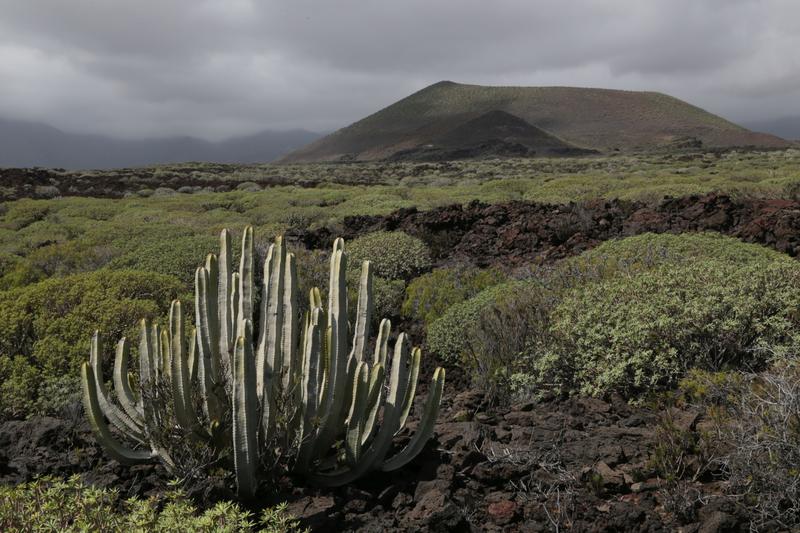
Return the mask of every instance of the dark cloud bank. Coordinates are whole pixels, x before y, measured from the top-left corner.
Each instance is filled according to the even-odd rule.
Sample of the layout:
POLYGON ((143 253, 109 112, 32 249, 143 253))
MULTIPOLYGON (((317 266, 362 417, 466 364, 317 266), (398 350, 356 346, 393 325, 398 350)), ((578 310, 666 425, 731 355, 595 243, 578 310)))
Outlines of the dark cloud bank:
POLYGON ((449 1, 409 0, 398 2, 359 0, 326 1, 170 0, 110 1, 80 0, 0 0, 0 118, 45 122, 67 131, 131 138, 187 135, 214 140, 272 129, 334 130, 437 80, 500 85, 568 85, 655 90, 668 93, 741 123, 757 123, 800 116, 800 3, 795 0, 542 0, 449 1))

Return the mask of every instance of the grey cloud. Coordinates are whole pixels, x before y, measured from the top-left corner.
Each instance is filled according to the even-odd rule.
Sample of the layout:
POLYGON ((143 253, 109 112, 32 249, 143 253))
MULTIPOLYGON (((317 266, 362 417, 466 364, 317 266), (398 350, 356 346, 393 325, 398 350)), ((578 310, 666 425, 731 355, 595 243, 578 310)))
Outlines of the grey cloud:
POLYGON ((446 78, 467 83, 602 86, 665 91, 736 120, 767 118, 780 114, 799 115, 800 65, 796 52, 800 43, 800 5, 790 0, 496 0, 316 1, 182 0, 99 1, 83 0, 0 0, 0 116, 49 122, 64 129, 126 136, 187 134, 216 138, 264 129, 302 127, 326 131, 347 124, 427 84, 446 78))

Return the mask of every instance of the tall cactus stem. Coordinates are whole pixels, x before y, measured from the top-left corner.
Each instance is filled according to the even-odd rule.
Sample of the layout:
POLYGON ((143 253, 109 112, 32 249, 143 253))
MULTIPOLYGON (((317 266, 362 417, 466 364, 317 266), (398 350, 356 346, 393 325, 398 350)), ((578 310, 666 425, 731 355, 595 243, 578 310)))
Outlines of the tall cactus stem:
POLYGON ((235 471, 239 496, 245 499, 252 499, 255 494, 257 486, 256 472, 258 464, 256 411, 257 407, 255 365, 252 343, 252 324, 249 320, 245 320, 243 330, 244 335, 237 339, 234 356, 233 424, 233 448, 235 471))
POLYGON ((243 329, 245 322, 249 320, 252 326, 253 316, 254 267, 254 245, 253 230, 252 226, 247 226, 243 232, 242 241, 242 247, 240 259, 239 278, 237 329, 237 336, 243 336, 244 332, 243 329))
POLYGON ((231 382, 232 366, 233 332, 230 305, 233 281, 232 277, 233 273, 230 234, 229 230, 225 229, 220 232, 220 253, 218 259, 217 308, 219 328, 219 350, 226 382, 231 382))
POLYGON ((112 434, 103 416, 99 401, 99 397, 96 378, 91 366, 84 362, 81 367, 81 373, 84 405, 90 423, 99 443, 112 458, 124 464, 135 464, 148 461, 155 456, 148 450, 134 450, 126 447, 117 441, 112 434))
POLYGON ((127 340, 124 336, 117 344, 114 366, 113 378, 114 386, 119 402, 126 414, 140 426, 144 424, 143 412, 138 405, 129 380, 129 359, 130 347, 127 340))
POLYGON ((370 329, 374 305, 372 295, 372 289, 373 279, 371 261, 363 261, 359 285, 356 320, 353 336, 353 355, 356 361, 360 361, 364 360, 367 347, 367 343, 370 338, 370 329))

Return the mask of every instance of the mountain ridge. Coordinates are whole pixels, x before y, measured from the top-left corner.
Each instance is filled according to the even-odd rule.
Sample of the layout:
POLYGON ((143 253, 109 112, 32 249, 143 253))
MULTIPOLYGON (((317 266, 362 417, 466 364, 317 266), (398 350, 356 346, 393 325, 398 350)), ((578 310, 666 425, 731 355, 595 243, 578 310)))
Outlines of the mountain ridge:
POLYGON ((237 136, 215 142, 189 136, 181 136, 127 140, 99 135, 70 133, 44 123, 0 118, 0 167, 42 167, 76 169, 109 169, 195 161, 223 163, 250 163, 269 162, 320 137, 320 134, 300 129, 292 130, 266 130, 250 135, 237 136))

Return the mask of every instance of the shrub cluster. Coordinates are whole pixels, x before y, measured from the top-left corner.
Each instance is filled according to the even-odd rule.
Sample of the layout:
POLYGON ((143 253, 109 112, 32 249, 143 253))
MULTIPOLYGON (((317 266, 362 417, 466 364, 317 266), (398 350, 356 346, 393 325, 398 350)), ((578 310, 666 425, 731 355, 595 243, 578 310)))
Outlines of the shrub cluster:
POLYGON ((175 532, 195 531, 200 532, 244 532, 287 533, 300 531, 298 521, 287 513, 285 504, 265 509, 258 519, 235 503, 222 501, 201 512, 181 490, 172 490, 160 497, 122 499, 117 491, 97 488, 82 483, 77 475, 64 481, 51 478, 45 478, 13 487, 0 485, 0 531, 53 531, 76 532, 88 531, 105 532, 144 531, 175 532))
POLYGON ((109 264, 110 268, 118 269, 143 271, 169 275, 180 279, 189 287, 193 282, 195 269, 202 264, 205 257, 218 244, 218 237, 206 235, 189 235, 156 240, 141 243, 134 249, 112 260, 109 264))
POLYGON ((551 314, 550 349, 543 353, 528 353, 539 381, 590 394, 615 391, 629 397, 651 390, 673 386, 691 368, 709 369, 761 367, 776 347, 793 345, 800 320, 795 310, 800 297, 800 264, 775 264, 743 267, 723 262, 708 260, 689 265, 665 266, 623 278, 616 278, 592 284, 569 292, 551 314))
POLYGON ((772 351, 794 345, 799 318, 795 308, 799 296, 800 267, 787 256, 765 248, 715 234, 656 235, 648 234, 607 243, 548 269, 537 270, 530 279, 498 285, 452 307, 430 325, 428 339, 430 348, 444 357, 472 368, 477 379, 493 382, 510 379, 512 388, 524 395, 548 391, 600 394, 613 391, 632 397, 650 389, 673 386, 686 370, 694 367, 711 369, 763 365, 772 351))
MULTIPOLYGON (((141 317, 156 318, 165 316, 167 310, 166 303, 179 295, 183 286, 176 278, 163 275, 130 271, 101 271, 51 279, 21 288, 0 293, 0 416, 24 416, 40 409, 51 410, 54 397, 46 398, 57 384, 76 383, 79 365, 87 358, 90 333, 96 329, 108 332, 109 338, 134 337, 137 322, 141 317)), ((70 391, 63 391, 66 400, 72 397, 70 391)))
MULTIPOLYGON (((348 243, 348 288, 349 307, 352 313, 356 312, 357 296, 361 263, 366 260, 371 261, 373 268, 373 292, 375 300, 375 325, 383 318, 393 318, 400 315, 407 281, 431 267, 430 253, 426 244, 419 239, 400 232, 389 232, 381 231, 367 234, 348 243)), ((326 280, 322 286, 328 285, 326 280)))
MULTIPOLYGON (((393 318, 399 315, 406 287, 404 280, 392 280, 379 277, 373 278, 373 289, 375 310, 374 311, 375 321, 379 323, 382 318, 393 318)), ((357 306, 357 284, 348 284, 355 291, 350 300, 350 308, 354 313, 357 306)))
POLYGON ((496 303, 505 299, 520 289, 525 283, 517 281, 500 284, 485 289, 473 297, 450 307, 443 315, 431 323, 427 333, 427 340, 429 348, 440 355, 443 359, 451 363, 464 362, 468 345, 468 337, 473 329, 482 321, 482 317, 489 313, 496 303))
POLYGON ((507 279, 498 269, 481 269, 465 265, 453 267, 439 268, 416 278, 410 282, 405 292, 405 299, 402 305, 402 316, 422 320, 427 327, 443 315, 448 309, 457 304, 472 298, 484 289, 499 284, 507 279))
POLYGON ((548 274, 549 283, 569 288, 584 285, 590 282, 610 279, 619 276, 628 276, 665 265, 679 265, 705 260, 711 260, 743 266, 750 265, 761 265, 776 262, 793 263, 792 259, 787 255, 759 245, 744 243, 734 238, 715 233, 663 234, 644 233, 640 235, 607 241, 579 255, 563 260, 548 274))

